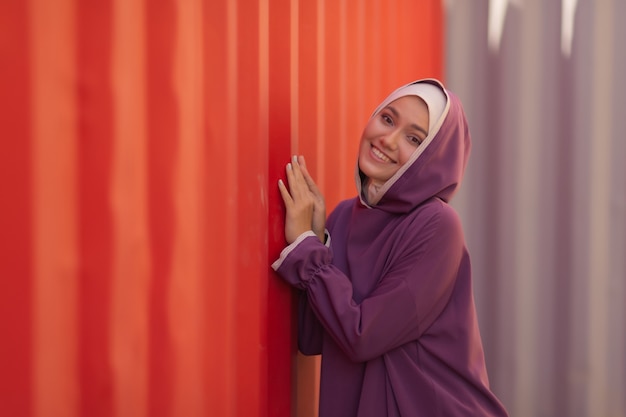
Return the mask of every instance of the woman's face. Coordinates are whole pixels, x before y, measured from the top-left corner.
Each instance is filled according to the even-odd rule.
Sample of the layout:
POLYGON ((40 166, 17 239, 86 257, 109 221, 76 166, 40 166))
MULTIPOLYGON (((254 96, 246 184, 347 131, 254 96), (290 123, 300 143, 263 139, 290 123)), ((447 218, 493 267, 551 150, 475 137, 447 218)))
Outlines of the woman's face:
POLYGON ((425 102, 417 96, 412 95, 402 97, 392 102, 369 120, 363 131, 359 153, 359 166, 361 170, 370 180, 373 184, 381 185, 395 174, 401 166, 407 162, 411 155, 428 134, 429 118, 428 108, 425 102))

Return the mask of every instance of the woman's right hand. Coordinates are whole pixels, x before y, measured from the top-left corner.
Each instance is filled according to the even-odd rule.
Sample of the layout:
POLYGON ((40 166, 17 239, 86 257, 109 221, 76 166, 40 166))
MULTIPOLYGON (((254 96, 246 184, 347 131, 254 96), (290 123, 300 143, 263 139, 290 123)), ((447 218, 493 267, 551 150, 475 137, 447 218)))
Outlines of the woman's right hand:
POLYGON ((304 156, 299 156, 297 160, 299 164, 304 178, 310 190, 314 197, 314 207, 312 223, 312 229, 322 243, 325 243, 325 227, 326 215, 325 200, 323 195, 312 178, 307 169, 304 156))
POLYGON ((286 171, 289 190, 284 182, 279 181, 279 189, 286 207, 285 230, 285 237, 288 244, 293 243, 298 236, 308 230, 312 230, 318 237, 323 244, 325 240, 325 222, 326 218, 324 198, 307 170, 303 156, 298 157, 294 156, 288 165, 286 171))

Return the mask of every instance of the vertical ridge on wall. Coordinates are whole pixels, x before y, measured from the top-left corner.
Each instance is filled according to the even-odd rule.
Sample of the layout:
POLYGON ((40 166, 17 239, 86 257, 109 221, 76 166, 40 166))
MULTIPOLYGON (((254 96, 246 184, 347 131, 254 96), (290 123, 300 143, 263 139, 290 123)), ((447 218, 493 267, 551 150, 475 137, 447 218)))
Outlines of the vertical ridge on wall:
POLYGON ((205 310, 197 290, 202 287, 202 280, 207 270, 201 268, 202 250, 206 246, 204 237, 196 226, 204 224, 203 219, 206 207, 201 204, 199 197, 206 184, 201 156, 204 148, 202 123, 205 117, 205 108, 202 94, 204 81, 202 77, 205 64, 202 60, 202 51, 204 47, 202 33, 202 4, 197 0, 181 14, 179 21, 179 28, 185 27, 185 22, 192 22, 190 30, 180 37, 179 48, 185 49, 184 55, 186 66, 180 73, 180 82, 184 84, 186 97, 181 97, 181 105, 185 104, 189 108, 181 108, 185 123, 181 132, 186 141, 190 142, 181 152, 179 167, 185 173, 180 175, 180 188, 185 191, 185 199, 179 202, 178 210, 181 223, 185 222, 184 234, 179 239, 180 257, 187 253, 185 264, 181 267, 180 276, 186 278, 189 285, 181 285, 180 291, 184 291, 187 298, 181 297, 178 304, 172 306, 172 311, 176 313, 179 319, 177 325, 186 332, 178 340, 181 351, 179 355, 181 362, 185 365, 178 377, 175 415, 206 415, 206 408, 204 392, 206 388, 199 364, 204 362, 203 354, 206 348, 204 339, 199 333, 205 320, 205 310), (186 220, 186 207, 190 208, 191 221, 186 220), (188 311, 183 307, 191 302, 188 311), (191 325, 183 326, 190 321, 191 325))
POLYGON ((173 196, 175 215, 175 233, 173 249, 171 284, 168 293, 167 311, 171 333, 174 358, 171 415, 193 417, 206 415, 205 386, 201 365, 204 361, 205 341, 200 332, 206 319, 201 289, 204 272, 201 268, 202 249, 205 245, 201 231, 206 207, 201 204, 202 191, 205 185, 202 166, 204 105, 203 86, 203 74, 204 70, 202 24, 203 6, 200 0, 176 3, 177 32, 175 37, 173 82, 180 113, 178 130, 179 142, 173 178, 175 192, 173 196))
POLYGON ((34 255, 33 322, 29 324, 33 329, 34 410, 37 415, 64 416, 77 416, 79 397, 77 351, 78 241, 76 220, 77 208, 76 154, 77 150, 75 76, 76 60, 75 8, 72 0, 61 0, 53 4, 43 1, 33 0, 32 5, 32 90, 33 176, 34 255))
POLYGON ((236 283, 236 300, 235 305, 237 366, 234 370, 237 381, 236 385, 238 398, 246 400, 237 402, 237 415, 254 415, 265 408, 265 392, 267 384, 258 382, 266 380, 262 372, 266 358, 262 348, 264 335, 262 324, 267 320, 267 314, 262 308, 262 302, 266 297, 265 293, 267 286, 267 252, 262 249, 261 243, 266 232, 267 216, 261 205, 260 196, 266 193, 267 179, 263 158, 266 154, 266 144, 259 142, 260 117, 258 109, 259 103, 259 54, 258 35, 259 31, 258 2, 239 0, 237 12, 237 27, 244 31, 237 41, 237 65, 242 70, 237 72, 236 110, 238 131, 237 147, 233 162, 237 170, 236 188, 232 191, 236 199, 235 215, 242 234, 245 233, 245 239, 238 235, 236 239, 236 269, 233 278, 236 283))
MULTIPOLYGON (((308 169, 316 180, 319 187, 323 191, 322 161, 318 156, 318 144, 322 144, 321 127, 325 116, 321 108, 323 91, 317 87, 323 76, 323 56, 319 45, 323 44, 324 39, 320 30, 323 20, 319 13, 322 9, 320 2, 304 1, 298 3, 297 13, 292 24, 297 40, 294 48, 300 51, 293 59, 297 58, 295 73, 298 81, 295 87, 299 90, 295 96, 296 102, 292 102, 292 111, 297 112, 297 120, 296 133, 292 135, 291 150, 305 156, 308 169)), ((316 361, 298 354, 296 363, 297 369, 297 374, 293 382, 296 386, 295 416, 317 416, 316 374, 317 370, 316 361)))
MULTIPOLYGON (((362 41, 369 27, 365 22, 366 4, 358 0, 349 0, 347 6, 347 10, 354 14, 354 18, 348 20, 344 23, 347 32, 346 51, 344 57, 347 77, 344 89, 346 111, 344 116, 345 122, 340 134, 345 138, 346 146, 340 168, 340 174, 343 178, 341 189, 341 194, 336 198, 341 199, 356 194, 354 179, 354 173, 360 136, 371 111, 371 105, 364 99, 370 89, 365 77, 366 51, 371 47, 362 41)), ((337 203, 332 201, 333 206, 337 203)))
POLYGON ((174 41, 176 34, 176 10, 173 1, 163 1, 158 3, 146 2, 146 91, 148 148, 148 203, 149 247, 152 254, 151 263, 149 313, 149 356, 148 415, 153 417, 170 416, 171 410, 174 356, 172 349, 172 331, 167 313, 168 294, 172 284, 172 260, 174 235, 175 231, 173 197, 175 191, 173 179, 179 143, 178 133, 180 116, 173 86, 174 41))
POLYGON ((211 163, 205 165, 206 191, 203 196, 204 205, 209 211, 204 224, 204 233, 207 237, 206 253, 203 264, 207 271, 204 287, 206 298, 206 312, 205 339, 207 344, 205 373, 207 402, 213 415, 235 416, 236 394, 236 381, 233 371, 236 366, 236 353, 232 347, 236 323, 233 316, 235 283, 230 279, 234 274, 234 240, 230 238, 231 234, 236 236, 237 230, 234 215, 235 203, 232 193, 236 179, 235 167, 232 162, 235 154, 236 121, 232 91, 235 83, 236 69, 234 54, 236 43, 234 17, 236 2, 225 2, 215 1, 208 4, 204 13, 206 45, 202 56, 206 64, 204 97, 206 108, 205 130, 208 142, 202 159, 211 163), (221 199, 223 204, 216 204, 221 199))
POLYGON ((148 211, 148 149, 145 70, 146 66, 145 46, 146 38, 144 2, 113 0, 113 52, 111 70, 111 86, 113 97, 113 164, 108 193, 113 220, 113 256, 111 282, 110 322, 108 326, 110 337, 109 362, 113 380, 113 415, 117 417, 142 417, 148 415, 149 343, 150 257, 148 211))
MULTIPOLYGON (((588 283, 587 292, 589 301, 587 343, 589 352, 588 357, 589 381, 587 389, 587 415, 612 415, 620 406, 610 388, 614 385, 611 379, 611 368, 615 363, 610 354, 611 336, 611 310, 612 304, 605 299, 617 287, 610 282, 613 274, 610 256, 612 239, 612 231, 615 224, 611 216, 611 205, 606 204, 591 204, 587 213, 589 227, 588 276, 594 278, 588 283)), ((617 135, 612 124, 613 114, 603 104, 611 102, 612 97, 616 95, 614 82, 608 81, 623 76, 614 74, 614 68, 619 60, 615 55, 615 33, 614 22, 611 18, 616 11, 610 0, 593 12, 594 26, 605 28, 595 33, 591 57, 593 62, 601 62, 606 64, 598 67, 593 72, 591 81, 594 87, 590 98, 592 110, 591 114, 590 129, 594 136, 593 145, 589 151, 589 170, 588 174, 590 183, 588 194, 590 201, 608 202, 615 193, 612 180, 611 154, 616 151, 612 141, 617 135)), ((616 299, 617 303, 622 304, 623 300, 616 299)), ((626 186, 626 179, 621 182, 626 186)))
POLYGON ((337 176, 327 167, 340 167, 342 162, 340 158, 342 148, 346 146, 346 142, 328 139, 340 137, 341 113, 339 100, 342 88, 341 81, 341 63, 343 59, 340 54, 342 17, 340 11, 342 6, 335 4, 329 0, 321 0, 324 4, 322 17, 324 24, 324 43, 317 45, 323 48, 324 59, 323 82, 317 87, 324 92, 320 101, 324 115, 320 131, 318 163, 323 163, 323 168, 316 171, 321 177, 320 181, 326 198, 332 203, 340 199, 337 195, 342 187, 337 185, 337 176))
POLYGON ((78 355, 79 377, 81 392, 78 414, 96 417, 107 417, 113 414, 112 376, 108 354, 110 342, 108 323, 110 315, 111 287, 109 278, 112 273, 113 220, 109 199, 109 184, 112 167, 113 143, 110 139, 114 133, 113 104, 111 85, 112 33, 112 1, 106 0, 89 7, 83 2, 78 2, 76 16, 77 45, 77 73, 78 149, 77 153, 79 266, 78 283, 78 332, 79 340, 78 355))
MULTIPOLYGON (((263 144, 261 148, 261 162, 265 165, 263 169, 268 175, 261 189, 265 189, 267 193, 261 193, 259 204, 262 215, 266 222, 267 227, 265 235, 269 237, 273 221, 270 215, 267 195, 271 193, 271 177, 268 166, 270 137, 269 126, 269 92, 270 58, 269 52, 270 38, 270 7, 269 0, 263 0, 259 2, 258 17, 258 78, 259 86, 258 95, 259 133, 258 132, 259 142, 263 144)), ((269 322, 273 320, 271 306, 273 293, 269 288, 272 282, 268 279, 264 288, 260 289, 260 295, 267 295, 260 298, 262 312, 267 312, 260 324, 260 338, 259 343, 262 354, 260 364, 260 376, 267 378, 268 384, 261 387, 259 410, 262 414, 271 409, 274 398, 272 394, 273 381, 270 377, 270 370, 277 369, 280 365, 271 363, 272 359, 269 355, 262 355, 272 349, 269 333, 269 322)), ((269 257, 271 257, 272 241, 268 239, 267 251, 265 255, 265 262, 269 262, 269 257)), ((270 410, 268 415, 274 414, 270 410)))
MULTIPOLYGON (((285 178, 285 167, 293 150, 292 127, 294 104, 291 100, 300 93, 292 91, 292 74, 294 62, 298 55, 293 54, 292 24, 293 0, 268 0, 269 13, 268 50, 262 52, 268 54, 269 64, 267 99, 268 108, 267 133, 269 142, 267 148, 267 194, 268 226, 266 230, 268 242, 267 261, 265 270, 270 271, 269 264, 278 258, 280 251, 284 245, 284 213, 277 185, 278 178, 285 178)), ((295 347, 294 342, 294 325, 292 299, 292 289, 273 272, 268 275, 267 290, 267 323, 265 336, 267 344, 267 404, 258 412, 260 416, 292 416, 295 405, 293 401, 292 366, 295 347)))
MULTIPOLYGON (((314 115, 313 121, 317 126, 317 137, 308 139, 315 145, 316 169, 316 180, 321 190, 326 196, 325 183, 326 178, 322 157, 325 153, 325 129, 328 112, 325 107, 326 101, 326 57, 325 45, 329 41, 326 32, 326 21, 325 0, 318 0, 316 12, 316 46, 315 53, 316 57, 315 88, 317 106, 316 112, 308 115, 310 117, 314 115)), ((303 85, 307 82, 303 77, 298 78, 303 85)), ((299 136, 300 143, 305 142, 307 138, 299 136)), ((308 20, 308 15, 303 17, 308 20)))
POLYGON ((28 2, 13 0, 0 2, 0 54, 0 87, 1 95, 0 126, 3 130, 3 138, 0 142, 0 197, 2 201, 0 217, 0 303, 0 334, 2 338, 0 345, 0 403, 4 412, 13 416, 30 416, 33 408, 34 365, 31 359, 34 347, 31 326, 34 315, 32 295, 34 283, 32 199, 33 167, 32 155, 34 146, 31 127, 32 83, 30 73, 33 62, 30 54, 31 34, 30 9, 28 2))
POLYGON ((298 90, 294 97, 297 101, 291 104, 293 111, 297 113, 297 126, 293 126, 297 131, 292 139, 292 150, 306 156, 309 169, 314 173, 318 171, 317 158, 318 126, 323 116, 315 117, 310 116, 318 114, 319 92, 317 88, 320 63, 318 46, 320 39, 318 28, 319 22, 318 12, 319 7, 317 2, 302 2, 298 4, 297 13, 292 24, 296 33, 297 41, 293 48, 299 51, 294 57, 298 61, 293 65, 296 67, 295 72, 298 82, 295 86, 298 90), (307 50, 310 53, 302 53, 307 50))

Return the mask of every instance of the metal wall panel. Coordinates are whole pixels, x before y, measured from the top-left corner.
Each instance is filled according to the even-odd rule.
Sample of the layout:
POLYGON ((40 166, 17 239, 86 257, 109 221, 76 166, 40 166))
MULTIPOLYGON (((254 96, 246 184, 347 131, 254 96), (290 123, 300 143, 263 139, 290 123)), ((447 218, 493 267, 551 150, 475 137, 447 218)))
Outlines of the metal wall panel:
POLYGON ((292 292, 268 268, 283 246, 283 211, 276 184, 291 153, 303 153, 326 195, 329 211, 341 199, 353 195, 353 171, 360 130, 373 107, 391 89, 414 78, 442 75, 442 14, 440 1, 187 0, 103 0, 96 3, 71 0, 8 0, 0 2, 0 125, 3 131, 0 156, 0 255, 0 401, 5 415, 30 417, 121 416, 314 416, 316 361, 296 360, 292 292))
POLYGON ((626 50, 625 1, 564 0, 551 2, 534 1, 514 2, 483 1, 479 6, 464 1, 451 2, 447 16, 449 20, 447 76, 449 86, 463 99, 475 144, 461 191, 454 201, 464 224, 474 272, 474 290, 492 388, 513 416, 565 415, 569 417, 626 416, 626 257, 626 144, 621 133, 626 129, 626 50))

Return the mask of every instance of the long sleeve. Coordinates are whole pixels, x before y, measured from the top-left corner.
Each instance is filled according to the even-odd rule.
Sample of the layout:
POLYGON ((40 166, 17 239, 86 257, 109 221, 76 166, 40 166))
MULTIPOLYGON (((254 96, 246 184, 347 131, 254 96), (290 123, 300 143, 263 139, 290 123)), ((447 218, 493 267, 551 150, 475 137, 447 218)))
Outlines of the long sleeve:
POLYGON ((298 347, 301 352, 306 355, 317 355, 322 353, 323 334, 324 332, 323 328, 317 317, 309 304, 307 293, 305 291, 301 291, 299 295, 298 306, 298 347))
POLYGON ((410 229, 406 234, 411 238, 395 249, 393 265, 385 272, 372 292, 359 303, 354 302, 352 283, 357 277, 349 278, 332 264, 331 250, 313 237, 306 237, 286 256, 277 271, 291 285, 306 291, 308 302, 326 331, 352 360, 359 362, 369 360, 405 343, 418 338, 444 308, 452 289, 464 247, 462 232, 455 212, 444 208, 436 212, 424 227, 416 228, 413 235, 410 229))

